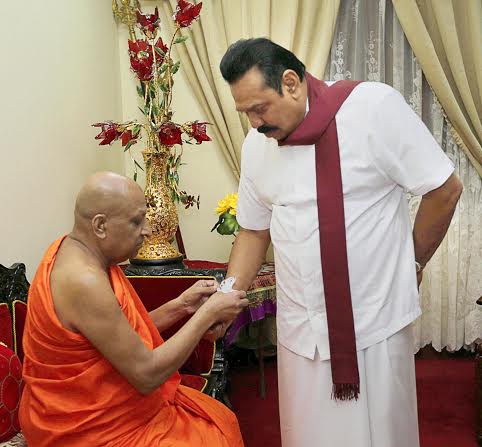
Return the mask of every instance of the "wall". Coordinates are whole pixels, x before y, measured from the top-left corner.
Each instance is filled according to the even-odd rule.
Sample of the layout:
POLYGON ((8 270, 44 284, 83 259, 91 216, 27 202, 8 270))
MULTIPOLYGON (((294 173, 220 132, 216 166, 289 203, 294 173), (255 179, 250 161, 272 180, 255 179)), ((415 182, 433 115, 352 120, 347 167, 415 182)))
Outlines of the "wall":
POLYGON ((52 240, 69 231, 73 222, 73 206, 76 193, 87 176, 92 172, 107 169, 122 173, 125 169, 120 147, 99 148, 94 138, 96 130, 89 125, 98 121, 121 118, 118 39, 109 1, 90 0, 74 1, 50 0, 45 1, 25 0, 21 2, 6 2, 0 15, 0 52, 2 59, 0 74, 1 103, 0 114, 0 263, 7 266, 15 262, 25 262, 30 280, 45 249, 52 240))

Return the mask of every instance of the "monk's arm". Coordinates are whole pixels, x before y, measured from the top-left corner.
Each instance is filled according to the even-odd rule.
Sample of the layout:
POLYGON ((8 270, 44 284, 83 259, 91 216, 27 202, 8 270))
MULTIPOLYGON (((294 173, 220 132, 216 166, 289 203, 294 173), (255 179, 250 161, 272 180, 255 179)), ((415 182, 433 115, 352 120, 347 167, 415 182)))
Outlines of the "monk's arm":
POLYGON ((270 234, 269 230, 251 230, 241 229, 235 240, 230 256, 227 277, 236 276, 236 281, 234 285, 234 289, 247 291, 256 277, 263 262, 270 242, 270 234))
POLYGON ((179 297, 173 299, 149 313, 150 317, 159 331, 160 332, 166 329, 179 320, 184 317, 193 315, 199 309, 203 302, 217 290, 218 284, 215 280, 199 280, 194 284, 183 292, 179 297))
POLYGON ((423 267, 427 264, 445 236, 457 204, 463 189, 461 182, 455 175, 451 175, 443 185, 423 196, 415 219, 413 234, 415 250, 415 258, 423 267))
POLYGON ((111 289, 107 275, 85 273, 71 281, 62 288, 64 299, 68 300, 65 307, 67 311, 65 315, 72 327, 85 336, 127 381, 141 393, 148 394, 165 382, 187 359, 206 331, 221 318, 230 318, 247 305, 247 300, 242 299, 242 292, 224 296, 222 301, 215 295, 209 299, 214 301, 207 306, 202 306, 178 332, 164 343, 153 350, 147 347, 129 323, 121 309, 118 302, 111 289), (226 310, 227 304, 232 305, 231 313, 226 310), (216 307, 216 302, 221 304, 216 307))
POLYGON ((177 298, 168 302, 154 310, 148 313, 151 318, 159 332, 161 332, 185 316, 189 315, 186 308, 180 300, 177 298))

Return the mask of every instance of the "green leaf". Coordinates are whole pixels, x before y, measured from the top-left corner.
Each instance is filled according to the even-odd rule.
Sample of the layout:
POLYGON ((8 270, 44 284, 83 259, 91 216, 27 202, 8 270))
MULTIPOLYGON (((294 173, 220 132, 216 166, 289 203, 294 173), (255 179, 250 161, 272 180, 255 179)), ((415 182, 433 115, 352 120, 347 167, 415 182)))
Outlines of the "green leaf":
POLYGON ((166 56, 165 55, 165 53, 158 47, 156 46, 154 47, 156 52, 162 57, 166 56))
POLYGON ((180 61, 178 61, 172 66, 171 73, 174 74, 179 70, 180 65, 180 61))
POLYGON ((189 36, 181 36, 177 38, 176 38, 173 43, 175 44, 182 43, 189 39, 189 36))
POLYGON ((125 147, 124 152, 128 151, 132 145, 136 143, 138 141, 134 140, 130 140, 125 147))
POLYGON ((160 68, 159 71, 160 74, 164 73, 168 67, 168 64, 167 63, 163 63, 160 68))
POLYGON ((143 171, 144 171, 144 169, 135 159, 134 161, 135 165, 143 171))
POLYGON ((229 235, 233 234, 237 231, 239 231, 239 225, 237 222, 236 217, 232 215, 228 212, 226 212, 219 218, 223 218, 221 223, 217 228, 217 232, 220 234, 225 235, 229 235))
POLYGON ((132 129, 132 135, 136 138, 139 133, 141 129, 141 126, 139 125, 134 125, 132 129))
POLYGON ((138 171, 134 172, 134 176, 133 177, 134 181, 137 181, 137 172, 138 171))

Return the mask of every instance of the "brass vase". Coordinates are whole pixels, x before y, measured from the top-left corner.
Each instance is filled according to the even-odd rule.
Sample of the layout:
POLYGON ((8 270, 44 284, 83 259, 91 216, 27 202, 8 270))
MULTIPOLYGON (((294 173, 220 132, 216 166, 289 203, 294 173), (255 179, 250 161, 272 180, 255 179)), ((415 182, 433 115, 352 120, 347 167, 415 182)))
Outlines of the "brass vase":
POLYGON ((130 260, 131 264, 158 265, 169 264, 179 262, 183 257, 181 253, 171 245, 178 226, 178 219, 177 210, 172 198, 171 192, 167 182, 167 167, 168 155, 167 151, 161 152, 153 152, 145 151, 143 153, 146 176, 146 181, 144 193, 146 198, 147 210, 147 219, 151 227, 152 233, 150 237, 145 239, 144 243, 135 258, 130 260))

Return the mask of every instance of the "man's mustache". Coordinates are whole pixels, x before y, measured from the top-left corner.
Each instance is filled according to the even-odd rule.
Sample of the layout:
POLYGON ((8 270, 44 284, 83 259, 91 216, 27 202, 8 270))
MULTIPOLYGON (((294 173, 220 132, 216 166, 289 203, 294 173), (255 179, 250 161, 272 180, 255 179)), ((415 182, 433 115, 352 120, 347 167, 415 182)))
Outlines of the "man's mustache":
POLYGON ((258 126, 257 131, 263 134, 265 134, 269 132, 274 131, 278 129, 277 127, 268 126, 264 125, 263 125, 259 127, 258 126))

